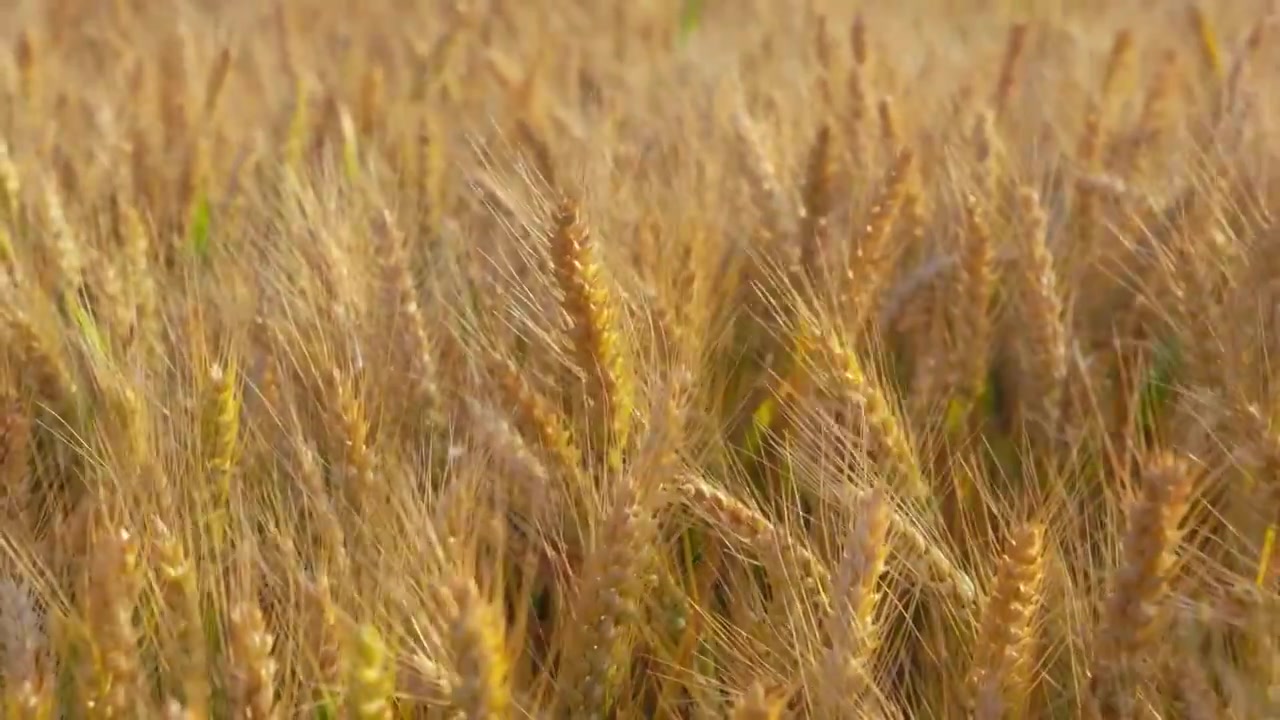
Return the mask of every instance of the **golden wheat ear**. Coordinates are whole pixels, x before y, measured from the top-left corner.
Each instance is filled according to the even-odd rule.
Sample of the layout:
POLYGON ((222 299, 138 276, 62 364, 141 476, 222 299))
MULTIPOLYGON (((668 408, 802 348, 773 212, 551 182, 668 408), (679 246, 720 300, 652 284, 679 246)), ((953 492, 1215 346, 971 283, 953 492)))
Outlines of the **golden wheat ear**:
POLYGON ((25 582, 4 576, 0 581, 0 648, 4 649, 0 657, 0 675, 4 676, 3 707, 6 717, 36 720, 52 717, 55 687, 49 654, 50 645, 42 612, 29 586, 25 582))
POLYGON ((592 429, 593 450, 609 467, 618 467, 629 429, 631 412, 630 385, 624 368, 622 338, 617 322, 617 304, 607 285, 587 226, 583 220, 577 202, 565 198, 555 212, 549 247, 552 267, 561 296, 561 307, 567 321, 566 330, 578 369, 584 374, 586 383, 587 427, 592 429))
POLYGON ((1064 321, 1064 306, 1056 263, 1048 245, 1048 219, 1039 194, 1034 189, 1023 187, 1018 194, 1018 209, 1022 222, 1022 245, 1018 284, 1019 310, 1023 319, 1019 350, 1019 394, 1023 407, 1022 412, 1030 436, 1048 449, 1058 429, 1063 385, 1067 375, 1067 331, 1064 321))
POLYGON ((1038 524, 1025 524, 1010 536, 1004 555, 1000 559, 994 591, 983 613, 972 675, 974 717, 983 720, 999 720, 1013 714, 1019 717, 1025 708, 1033 666, 1030 656, 1032 636, 1031 624, 1040 596, 1040 583, 1043 575, 1042 556, 1045 527, 1038 524))
POLYGON ((855 525, 848 537, 842 560, 833 582, 834 608, 828 620, 826 632, 830 645, 819 662, 820 671, 811 687, 817 697, 817 707, 831 716, 842 716, 850 707, 862 713, 876 702, 867 696, 875 691, 874 660, 879 640, 877 617, 880 577, 884 570, 888 551, 887 537, 890 525, 890 511, 883 491, 872 491, 863 496, 857 505, 855 525))
POLYGON ((93 554, 86 600, 86 616, 96 654, 87 700, 91 707, 102 708, 107 717, 123 717, 142 709, 145 713, 151 696, 143 691, 143 670, 139 653, 139 632, 134 620, 142 580, 138 563, 138 546, 136 538, 125 528, 104 522, 93 542, 93 554))
POLYGON ((448 608, 447 641, 453 655, 456 680, 451 688, 453 703, 467 720, 494 720, 511 717, 515 709, 512 695, 510 661, 506 651, 505 622, 494 606, 482 596, 476 584, 468 578, 457 577, 449 581, 442 597, 443 606, 448 608))
POLYGON ((915 152, 908 147, 898 150, 892 163, 886 171, 862 224, 856 227, 852 238, 851 255, 842 280, 842 309, 857 327, 874 314, 873 308, 892 266, 894 248, 890 242, 892 229, 899 213, 915 193, 911 188, 911 174, 916 162, 915 152))
POLYGON ((787 705, 793 692, 789 689, 767 689, 763 683, 757 681, 750 686, 735 702, 728 716, 728 720, 781 720, 789 716, 787 705))
POLYGON ((394 717, 393 695, 395 680, 391 659, 391 651, 375 627, 363 624, 356 632, 350 655, 352 659, 348 701, 350 716, 356 720, 389 720, 394 717))
POLYGON ((232 605, 229 617, 230 640, 227 673, 229 679, 228 698, 235 716, 255 720, 275 720, 280 717, 275 684, 279 667, 273 653, 275 641, 274 635, 268 630, 261 608, 255 600, 242 599, 232 605))
POLYGON ((181 708, 199 719, 206 716, 210 699, 208 652, 200 593, 194 566, 179 540, 162 521, 157 520, 154 524, 155 563, 166 621, 165 628, 166 636, 162 651, 167 666, 176 678, 176 685, 181 688, 181 708))
POLYGON ((1187 508, 1192 488, 1191 465, 1179 455, 1164 453, 1149 459, 1142 470, 1140 496, 1129 512, 1127 529, 1123 541, 1121 564, 1117 569, 1095 638, 1096 645, 1089 687, 1089 699, 1104 717, 1131 718, 1136 716, 1151 682, 1149 654, 1154 650, 1164 606, 1163 602, 1180 535, 1179 525, 1187 508))

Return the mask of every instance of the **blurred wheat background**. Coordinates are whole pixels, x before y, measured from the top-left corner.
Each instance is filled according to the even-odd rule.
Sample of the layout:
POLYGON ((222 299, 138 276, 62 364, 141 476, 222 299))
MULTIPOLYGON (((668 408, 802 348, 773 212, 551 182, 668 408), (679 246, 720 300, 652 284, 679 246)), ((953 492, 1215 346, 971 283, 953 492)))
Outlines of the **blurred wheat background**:
POLYGON ((1273 3, 749 0, 422 0, 9 0, 0 4, 0 676, 6 719, 89 718, 832 718, 1280 718, 1280 376, 1270 363, 1280 347, 1280 91, 1273 3))

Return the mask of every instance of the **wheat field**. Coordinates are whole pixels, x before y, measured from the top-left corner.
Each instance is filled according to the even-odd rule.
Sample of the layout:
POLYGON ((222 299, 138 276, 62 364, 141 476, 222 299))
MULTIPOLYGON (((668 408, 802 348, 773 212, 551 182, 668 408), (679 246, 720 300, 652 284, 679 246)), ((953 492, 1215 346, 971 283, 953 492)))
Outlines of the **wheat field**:
POLYGON ((1271 2, 692 0, 593 2, 574 0, 9 0, 0 4, 0 672, 5 719, 780 718, 1280 718, 1280 373, 1270 363, 1280 345, 1280 18, 1271 2))

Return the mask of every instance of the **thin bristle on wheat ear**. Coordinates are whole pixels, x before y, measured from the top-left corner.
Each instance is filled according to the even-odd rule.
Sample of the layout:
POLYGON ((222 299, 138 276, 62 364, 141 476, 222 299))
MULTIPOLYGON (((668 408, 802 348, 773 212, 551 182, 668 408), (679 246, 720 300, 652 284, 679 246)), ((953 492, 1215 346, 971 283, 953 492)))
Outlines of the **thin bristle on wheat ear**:
POLYGON ((1123 553, 1095 640, 1096 645, 1090 682, 1091 701, 1102 718, 1136 718, 1151 671, 1148 654, 1156 640, 1154 635, 1160 624, 1162 603, 1179 538, 1179 524, 1186 510, 1192 486, 1191 466, 1185 458, 1171 454, 1162 454, 1148 460, 1142 472, 1141 495, 1129 512, 1128 527, 1123 540, 1123 553))
POLYGON ((1000 561, 994 590, 984 611, 974 661, 973 679, 974 689, 974 717, 983 720, 998 720, 1012 713, 1019 716, 1025 703, 1032 664, 1030 660, 1031 624, 1039 597, 1042 570, 1041 559, 1044 531, 1044 525, 1031 523, 1019 528, 1011 535, 1004 555, 1000 561))

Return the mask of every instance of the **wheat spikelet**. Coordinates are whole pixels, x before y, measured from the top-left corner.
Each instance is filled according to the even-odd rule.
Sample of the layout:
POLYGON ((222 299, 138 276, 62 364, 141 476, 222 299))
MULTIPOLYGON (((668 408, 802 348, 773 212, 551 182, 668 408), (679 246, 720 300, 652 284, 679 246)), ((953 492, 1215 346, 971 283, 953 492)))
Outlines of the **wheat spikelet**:
POLYGON ((1001 183, 1000 168, 1000 149, 995 127, 995 119, 990 111, 984 110, 977 113, 972 130, 972 141, 977 168, 978 186, 981 190, 980 200, 990 206, 997 207, 1001 199, 998 195, 1001 183))
POLYGON ((1209 672, 1194 660, 1194 643, 1198 642, 1195 624, 1184 617, 1178 624, 1178 638, 1180 650, 1171 661, 1173 677, 1172 681, 1178 684, 1181 708, 1188 720, 1208 720, 1224 716, 1221 704, 1213 687, 1209 672))
POLYGON ((295 430, 290 441, 290 447, 295 475, 308 497, 312 520, 317 525, 322 542, 323 557, 321 561, 332 566, 332 571, 345 575, 351 567, 347 551, 346 533, 327 486, 315 449, 295 430))
MULTIPOLYGON (((890 516, 892 542, 905 543, 908 559, 921 566, 924 578, 946 595, 967 607, 972 606, 977 600, 977 591, 973 579, 947 555, 938 544, 921 531, 914 521, 902 512, 893 512, 890 516)), ((865 491, 854 490, 849 495, 850 506, 857 506, 865 495, 865 491)))
POLYGON ((867 157, 867 146, 865 134, 865 125, 870 112, 870 102, 871 92, 869 73, 869 47, 867 37, 867 25, 864 16, 860 13, 855 16, 850 31, 850 42, 854 65, 850 70, 847 83, 848 87, 849 103, 847 114, 850 127, 851 141, 855 159, 861 159, 867 157))
POLYGON ((877 105, 877 111, 879 122, 881 142, 886 151, 891 152, 902 144, 902 132, 901 123, 893 100, 889 95, 880 99, 877 105))
POLYGON ((83 241, 78 235, 67 217, 61 193, 55 180, 51 178, 45 181, 43 189, 43 210, 50 234, 50 249, 56 274, 54 281, 62 290, 58 294, 63 303, 71 304, 84 283, 84 271, 86 260, 82 245, 83 241))
POLYGON ((230 48, 224 46, 218 53, 209 69, 205 82, 204 97, 202 107, 202 114, 206 119, 216 115, 232 65, 232 54, 230 48))
POLYGON ((531 154, 534 168, 541 180, 549 187, 557 187, 557 177, 552 152, 544 137, 526 120, 522 118, 516 124, 517 136, 524 147, 531 154))
POLYGON ((338 438, 341 475, 340 486, 347 502, 355 509, 365 508, 378 497, 375 484, 374 456, 369 446, 369 422, 365 414, 365 408, 353 380, 333 367, 329 373, 336 392, 334 411, 336 424, 339 431, 338 438))
POLYGON ((1187 12, 1188 21, 1194 34, 1201 60, 1205 68, 1214 81, 1220 81, 1224 79, 1225 67, 1217 34, 1209 18, 1199 3, 1189 5, 1187 12))
POLYGON ((1135 128, 1113 144, 1108 164, 1123 178, 1130 178, 1141 175, 1150 151, 1169 132, 1172 118, 1170 116, 1178 78, 1177 54, 1170 50, 1163 57, 1146 91, 1135 128))
POLYGON ((1123 74, 1132 59, 1134 44, 1133 31, 1129 28, 1123 28, 1115 33, 1111 47, 1107 57, 1100 89, 1100 96, 1102 103, 1106 104, 1114 97, 1123 74))
POLYGON ((792 200, 784 190, 777 168, 766 150, 764 141, 757 125, 746 112, 740 110, 734 114, 734 127, 746 150, 747 162, 753 200, 764 216, 761 222, 762 231, 765 235, 764 241, 771 241, 790 232, 789 222, 795 211, 792 200))
POLYGON ((423 118, 417 134, 417 159, 413 184, 414 194, 417 199, 416 230, 420 237, 434 237, 441 227, 444 209, 444 158, 440 136, 443 131, 434 123, 433 116, 428 115, 423 118))
MULTIPOLYGON (((12 157, 8 144, 0 139, 0 214, 0 226, 18 222, 21 207, 21 178, 12 157)), ((13 262, 12 247, 5 247, 6 256, 4 260, 8 263, 13 262)))
POLYGON ((383 107, 385 102, 386 86, 386 72, 381 64, 373 63, 366 68, 361 80, 360 95, 357 113, 357 126, 360 134, 366 137, 373 136, 378 128, 379 120, 385 113, 383 107))
POLYGON ((305 156, 311 123, 311 118, 308 111, 310 100, 310 90, 305 81, 299 80, 296 84, 295 89, 294 108, 286 134, 283 149, 283 164, 286 169, 293 172, 297 172, 301 169, 305 156))
MULTIPOLYGON (((338 614, 334 602, 332 585, 327 572, 321 571, 316 573, 306 592, 310 621, 307 626, 310 634, 310 644, 313 649, 319 684, 317 691, 319 703, 331 704, 346 692, 348 660, 343 645, 344 637, 338 624, 338 614)), ((338 570, 345 572, 339 565, 338 570)))
POLYGON ((20 95, 25 101, 32 102, 36 100, 39 87, 37 79, 38 58, 34 40, 29 29, 24 29, 19 32, 14 45, 14 63, 18 70, 20 95))
POLYGON ((209 386, 205 400, 203 425, 206 441, 209 484, 208 489, 211 511, 206 520, 214 546, 221 548, 225 539, 229 520, 233 478, 239 451, 240 417, 241 406, 237 367, 233 360, 225 365, 213 364, 208 371, 209 386))
POLYGON ((522 435, 533 440, 543 450, 552 466, 576 485, 583 482, 581 452, 577 447, 566 421, 548 399, 529 383, 524 373, 510 359, 494 359, 498 384, 514 414, 515 425, 522 435))

